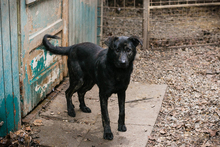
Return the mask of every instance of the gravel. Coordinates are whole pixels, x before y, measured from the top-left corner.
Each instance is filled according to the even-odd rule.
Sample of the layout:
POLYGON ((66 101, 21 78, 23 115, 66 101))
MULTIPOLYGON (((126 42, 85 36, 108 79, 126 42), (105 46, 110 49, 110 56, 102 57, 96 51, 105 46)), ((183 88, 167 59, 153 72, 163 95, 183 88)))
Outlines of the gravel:
POLYGON ((220 90, 220 47, 216 46, 202 46, 204 47, 183 48, 168 50, 144 50, 138 49, 138 54, 134 66, 134 70, 132 76, 132 81, 141 82, 152 84, 167 84, 168 86, 162 105, 160 112, 155 125, 148 142, 148 146, 173 146, 171 147, 180 146, 220 146, 220 98, 219 100, 220 90))

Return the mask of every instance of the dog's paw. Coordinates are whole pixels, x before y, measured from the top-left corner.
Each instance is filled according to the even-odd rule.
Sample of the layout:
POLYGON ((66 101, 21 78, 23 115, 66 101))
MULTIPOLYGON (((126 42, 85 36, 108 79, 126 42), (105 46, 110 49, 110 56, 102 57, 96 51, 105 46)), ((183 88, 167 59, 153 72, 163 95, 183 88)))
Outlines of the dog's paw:
POLYGON ((108 133, 104 132, 103 138, 107 140, 112 140, 113 138, 113 133, 111 132, 106 132, 108 133))
POLYGON ((85 107, 80 107, 81 110, 86 113, 91 113, 91 109, 89 107, 83 106, 85 107))
POLYGON ((76 115, 75 111, 74 110, 73 108, 72 110, 68 110, 68 115, 72 117, 75 117, 76 115))
POLYGON ((118 125, 118 131, 125 132, 127 131, 127 129, 125 125, 118 125))

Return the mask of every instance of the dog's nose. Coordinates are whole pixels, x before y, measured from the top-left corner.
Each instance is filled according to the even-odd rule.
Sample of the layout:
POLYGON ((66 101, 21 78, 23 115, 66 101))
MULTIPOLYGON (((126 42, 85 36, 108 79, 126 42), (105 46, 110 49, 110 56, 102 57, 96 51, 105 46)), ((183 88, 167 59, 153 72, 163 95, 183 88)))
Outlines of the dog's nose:
POLYGON ((119 60, 119 63, 122 68, 128 67, 127 66, 128 60, 126 55, 122 54, 119 60))
POLYGON ((125 58, 124 60, 123 58, 121 61, 121 64, 125 64, 126 62, 125 58))

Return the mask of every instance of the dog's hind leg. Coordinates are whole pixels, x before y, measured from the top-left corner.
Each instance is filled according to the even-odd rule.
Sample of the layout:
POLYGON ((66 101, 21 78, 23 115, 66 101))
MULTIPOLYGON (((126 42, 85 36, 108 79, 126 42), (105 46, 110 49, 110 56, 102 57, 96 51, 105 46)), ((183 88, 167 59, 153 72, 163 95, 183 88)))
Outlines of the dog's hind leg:
POLYGON ((87 113, 91 113, 91 109, 90 108, 86 106, 84 99, 85 93, 91 89, 94 85, 94 82, 91 80, 84 80, 87 81, 83 83, 85 84, 77 91, 78 95, 78 97, 80 104, 80 108, 83 112, 87 113))
POLYGON ((70 85, 68 89, 66 90, 65 95, 66 93, 67 107, 68 115, 74 117, 76 116, 74 115, 76 115, 74 110, 74 106, 72 102, 72 96, 83 84, 83 80, 78 80, 80 81, 74 82, 70 81, 70 85))
POLYGON ((67 107, 68 115, 74 117, 76 116, 74 115, 76 115, 74 110, 74 106, 72 102, 72 95, 79 90, 82 86, 84 82, 83 79, 83 74, 79 65, 78 64, 78 63, 73 62, 69 62, 68 66, 69 72, 69 79, 70 85, 68 89, 66 90, 65 95, 66 93, 67 107))

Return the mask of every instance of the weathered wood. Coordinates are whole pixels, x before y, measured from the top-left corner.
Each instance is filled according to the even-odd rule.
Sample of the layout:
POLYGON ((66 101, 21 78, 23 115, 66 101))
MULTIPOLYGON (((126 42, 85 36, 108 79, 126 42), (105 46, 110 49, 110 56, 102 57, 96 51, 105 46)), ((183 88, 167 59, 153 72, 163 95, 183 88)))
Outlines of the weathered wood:
POLYGON ((144 0, 144 19, 143 23, 144 21, 143 27, 144 25, 143 40, 143 47, 144 49, 148 49, 149 47, 149 18, 150 20, 149 16, 150 18, 149 13, 149 2, 148 0, 144 0))
MULTIPOLYGON (((68 3, 69 5, 69 0, 63 0, 63 7, 62 5, 63 9, 62 7, 63 12, 62 16, 63 24, 62 39, 62 46, 69 46, 68 41, 69 40, 68 37, 69 33, 68 29, 70 28, 68 28, 69 20, 68 22, 69 16, 69 10, 68 3)), ((67 60, 67 56, 63 56, 62 58, 63 63, 62 63, 64 67, 63 71, 63 75, 64 77, 68 75, 67 60)))
POLYGON ((100 45, 101 45, 102 34, 103 22, 103 1, 102 0, 98 0, 97 4, 98 2, 97 9, 97 44, 100 45))
POLYGON ((3 124, 0 128, 0 136, 4 136, 5 135, 11 131, 13 131, 17 130, 20 126, 20 94, 18 65, 18 61, 17 34, 17 2, 13 0, 1 0, 0 3, 0 28, 4 28, 5 29, 0 29, 0 58, 1 56, 0 63, 0 99, 0 121, 4 123, 3 124))
POLYGON ((189 7, 202 6, 215 6, 220 5, 220 3, 218 2, 214 2, 216 3, 203 3, 189 4, 185 4, 173 5, 169 5, 155 6, 149 6, 149 9, 156 9, 171 8, 185 7, 189 7))
POLYGON ((44 49, 44 46, 42 46, 42 39, 45 34, 57 35, 63 39, 52 39, 50 42, 56 46, 68 46, 68 0, 36 0, 33 4, 29 5, 32 1, 20 0, 21 27, 21 63, 21 67, 22 99, 22 116, 24 116, 29 112, 42 100, 46 97, 46 94, 50 93, 53 88, 62 81, 63 77, 67 75, 66 57, 62 57, 58 55, 54 55, 44 49))
MULTIPOLYGON (((3 50, 2 37, 3 39, 2 33, 2 29, 0 29, 0 117, 1 115, 0 121, 3 121, 3 123, 1 127, 0 128, 0 134, 1 134, 0 136, 4 136, 7 132, 6 117, 6 111, 5 100, 5 96, 4 79, 4 69, 2 68, 4 63, 3 62, 3 50)), ((2 18, 0 17, 0 24, 0 28, 2 28, 2 18)), ((1 16, 2 16, 2 12, 0 8, 0 15, 1 16)), ((0 6, 1 8, 2 2, 2 1, 0 1, 0 6)))
POLYGON ((26 4, 30 4, 37 1, 38 0, 26 0, 26 4))
MULTIPOLYGON (((63 31, 63 25, 64 23, 62 19, 59 19, 53 23, 49 25, 43 29, 35 33, 30 35, 29 38, 29 48, 34 49, 40 45, 42 44, 42 39, 44 35, 49 33, 53 34, 57 34, 56 33, 61 31, 62 29, 63 31)), ((30 49, 29 53, 31 51, 30 49)))
POLYGON ((4 15, 2 15, 2 26, 4 26, 4 29, 2 29, 2 36, 3 56, 3 65, 4 73, 3 71, 4 76, 4 80, 5 102, 6 116, 6 120, 5 124, 7 125, 7 133, 11 127, 12 130, 13 129, 15 124, 10 122, 14 122, 13 111, 14 110, 12 106, 13 104, 13 97, 12 92, 13 94, 12 85, 12 73, 11 68, 12 70, 11 52, 10 32, 9 11, 9 5, 8 0, 4 0, 2 1, 1 2, 1 10, 4 15))
POLYGON ((18 32, 17 25, 18 21, 17 16, 17 2, 14 0, 9 0, 10 4, 10 32, 11 48, 11 52, 12 68, 12 72, 13 86, 12 84, 13 92, 12 94, 13 98, 13 106, 14 112, 13 110, 14 122, 14 130, 16 130, 20 128, 21 124, 21 119, 20 100, 20 94, 19 75, 19 64, 21 64, 17 61, 19 61, 18 43, 18 38, 17 36, 18 32))

